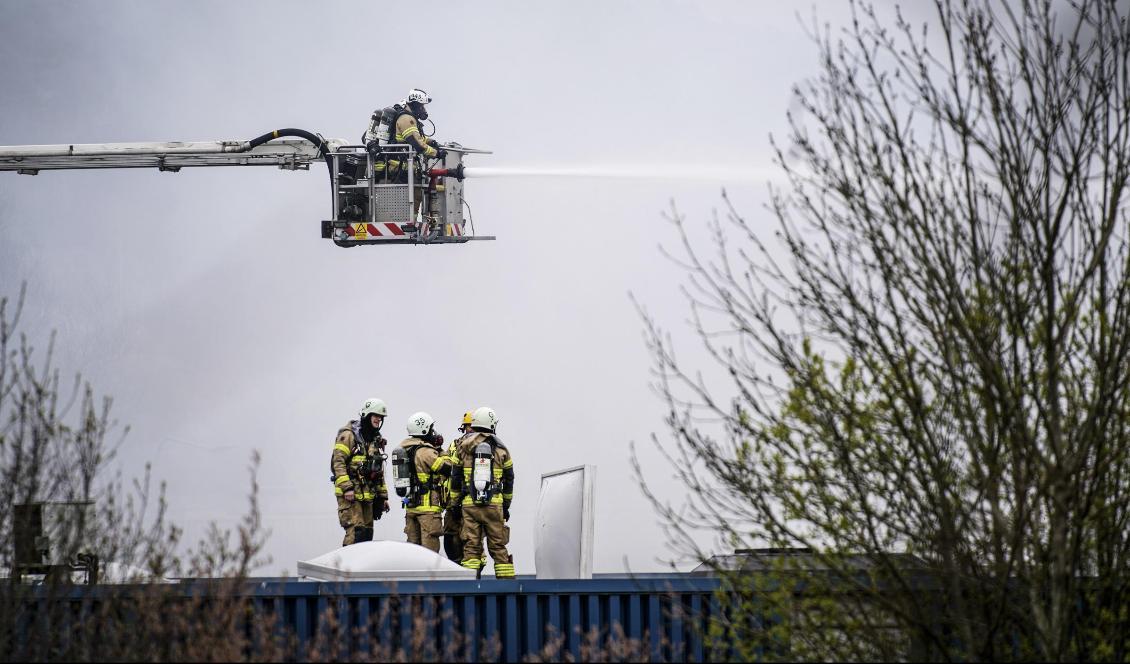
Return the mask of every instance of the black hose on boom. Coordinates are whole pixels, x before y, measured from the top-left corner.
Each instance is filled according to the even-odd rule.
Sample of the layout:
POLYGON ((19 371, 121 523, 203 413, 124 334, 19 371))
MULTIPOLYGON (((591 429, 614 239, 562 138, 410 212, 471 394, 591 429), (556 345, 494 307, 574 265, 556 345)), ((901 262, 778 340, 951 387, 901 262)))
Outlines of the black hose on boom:
POLYGON ((329 147, 321 137, 305 130, 293 128, 283 128, 260 136, 249 141, 249 148, 251 149, 275 139, 285 137, 295 137, 304 139, 316 146, 320 155, 326 162, 330 179, 331 189, 331 196, 333 196, 333 181, 334 171, 333 160, 329 152, 329 147))

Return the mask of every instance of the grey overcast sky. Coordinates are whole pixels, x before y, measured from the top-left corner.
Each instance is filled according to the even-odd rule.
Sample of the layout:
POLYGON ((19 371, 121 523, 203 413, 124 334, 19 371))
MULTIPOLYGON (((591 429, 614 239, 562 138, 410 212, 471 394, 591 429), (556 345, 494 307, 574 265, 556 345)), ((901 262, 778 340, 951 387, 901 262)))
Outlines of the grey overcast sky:
MULTIPOLYGON (((115 400, 116 417, 132 427, 115 465, 130 477, 152 462, 154 477, 167 481, 172 518, 195 540, 210 520, 230 528, 246 508, 247 466, 252 449, 261 451, 262 507, 275 574, 341 544, 327 465, 335 432, 369 396, 380 396, 391 406, 385 435, 398 443, 410 413, 427 409, 450 438, 464 409, 484 404, 496 408, 518 472, 512 547, 519 573, 533 573, 532 525, 541 473, 583 463, 597 465, 595 571, 656 570, 667 553, 661 528, 631 476, 628 445, 637 441, 656 493, 676 502, 682 494, 646 441, 663 428, 661 404, 649 388, 649 364, 631 292, 668 328, 689 361, 701 356, 678 291, 681 274, 656 248, 676 239, 661 215, 673 200, 698 228, 720 204, 721 182, 694 180, 468 179, 467 196, 478 232, 498 236, 498 242, 441 247, 368 247, 343 250, 319 238, 319 221, 330 213, 325 171, 315 166, 309 173, 243 168, 45 172, 33 178, 0 172, 0 295, 14 295, 26 279, 30 297, 23 329, 43 340, 50 329, 58 330, 58 366, 78 372, 115 400)), ((400 100, 415 85, 430 92, 437 137, 495 151, 469 161, 480 166, 649 164, 679 174, 694 166, 769 167, 769 133, 783 137, 791 85, 816 73, 816 51, 801 26, 816 12, 821 21, 844 22, 847 3, 727 2, 270 2, 0 2, 0 145, 249 138, 279 127, 298 127, 356 141, 374 108, 400 100)), ((728 183, 737 205, 766 230, 775 222, 763 209, 765 182, 728 183)), ((376 538, 402 539, 403 515, 398 505, 377 525, 376 538)))

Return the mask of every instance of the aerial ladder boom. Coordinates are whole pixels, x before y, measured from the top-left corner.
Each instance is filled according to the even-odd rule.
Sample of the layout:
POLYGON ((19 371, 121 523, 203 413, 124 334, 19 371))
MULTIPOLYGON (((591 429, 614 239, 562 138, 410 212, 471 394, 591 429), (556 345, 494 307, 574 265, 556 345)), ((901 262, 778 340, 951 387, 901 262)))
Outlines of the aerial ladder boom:
POLYGON ((378 244, 446 244, 495 239, 464 232, 463 156, 490 153, 449 143, 442 159, 421 160, 410 145, 360 146, 297 129, 280 129, 248 141, 210 141, 0 146, 0 170, 32 175, 51 170, 114 168, 152 168, 173 173, 187 167, 242 166, 274 166, 286 170, 308 170, 315 161, 326 163, 332 192, 332 218, 320 221, 321 236, 343 247, 378 244))
MULTIPOLYGON (((152 168, 175 172, 184 167, 219 166, 275 166, 289 170, 308 170, 313 160, 322 161, 318 147, 304 140, 279 140, 250 147, 250 141, 170 142, 8 146, 0 146, 0 171, 15 171, 22 174, 34 175, 43 170, 106 168, 152 168)), ((344 141, 332 139, 325 142, 333 149, 345 145, 344 141)))

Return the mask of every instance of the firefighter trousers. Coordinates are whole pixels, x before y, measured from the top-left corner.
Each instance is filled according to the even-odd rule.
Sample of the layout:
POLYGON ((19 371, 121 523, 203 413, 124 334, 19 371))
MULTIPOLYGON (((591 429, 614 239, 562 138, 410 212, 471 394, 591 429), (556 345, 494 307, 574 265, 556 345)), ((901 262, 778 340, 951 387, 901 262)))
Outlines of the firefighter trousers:
POLYGON ((404 531, 409 543, 418 544, 438 553, 439 549, 439 538, 442 532, 442 517, 440 512, 406 512, 405 519, 406 523, 404 531))
POLYGON ((343 547, 359 542, 372 540, 374 519, 372 501, 346 500, 341 497, 337 497, 339 522, 344 531, 343 547))
POLYGON ((462 528, 462 519, 461 506, 456 505, 447 509, 444 516, 443 533, 443 540, 444 550, 448 558, 454 562, 461 563, 463 559, 462 528))
POLYGON ((501 505, 463 505, 462 510, 463 567, 477 570, 483 566, 482 554, 483 550, 482 540, 485 535, 487 542, 487 548, 494 562, 496 578, 513 578, 515 574, 512 557, 505 546, 509 543, 510 529, 504 522, 501 505))

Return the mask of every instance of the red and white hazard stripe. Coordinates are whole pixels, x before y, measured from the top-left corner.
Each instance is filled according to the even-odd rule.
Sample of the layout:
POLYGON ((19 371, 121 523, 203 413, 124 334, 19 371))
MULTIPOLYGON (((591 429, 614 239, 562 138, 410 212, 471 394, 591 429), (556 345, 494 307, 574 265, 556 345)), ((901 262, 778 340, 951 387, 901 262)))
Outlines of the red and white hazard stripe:
POLYGON ((348 235, 352 237, 362 236, 363 237, 386 238, 402 236, 406 234, 398 224, 391 222, 376 222, 378 223, 356 224, 348 224, 345 229, 348 235), (358 227, 363 227, 363 232, 358 232, 362 230, 358 227))
POLYGON ((367 224, 369 234, 373 236, 381 236, 385 237, 392 236, 403 236, 405 233, 398 224, 389 222, 379 222, 375 224, 367 224))

